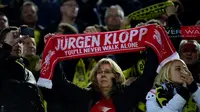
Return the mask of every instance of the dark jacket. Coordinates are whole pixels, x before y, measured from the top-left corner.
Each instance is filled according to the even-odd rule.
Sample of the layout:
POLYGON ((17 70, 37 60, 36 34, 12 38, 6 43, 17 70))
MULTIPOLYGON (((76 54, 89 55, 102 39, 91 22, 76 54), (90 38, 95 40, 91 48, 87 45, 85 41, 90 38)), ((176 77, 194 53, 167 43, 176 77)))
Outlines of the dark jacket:
POLYGON ((26 68, 24 62, 23 64, 23 59, 16 57, 10 56, 10 54, 12 47, 4 42, 3 47, 1 44, 0 51, 0 110, 3 112, 44 112, 44 110, 41 97, 38 89, 36 85, 31 82, 35 81, 33 74, 27 69, 26 68))
MULTIPOLYGON (((148 49, 147 54, 147 59, 144 70, 143 75, 134 82, 128 86, 123 86, 125 85, 120 86, 112 96, 114 107, 115 105, 116 112, 130 112, 134 106, 135 106, 139 103, 138 102, 145 98, 145 97, 148 92, 152 87, 154 80, 155 76, 157 75, 156 70, 158 66, 158 61, 157 57, 155 53, 152 49, 148 49)), ((102 98, 100 93, 96 91, 91 87, 90 89, 82 89, 78 87, 70 82, 66 80, 63 82, 58 82, 53 84, 53 88, 54 93, 63 98, 61 99, 66 102, 71 102, 66 105, 75 105, 73 111, 74 112, 89 112, 93 105, 102 98)))
POLYGON ((27 69, 26 68, 25 62, 23 58, 14 56, 11 56, 10 54, 12 47, 9 45, 4 43, 3 46, 3 48, 0 48, 0 75, 1 73, 0 78, 0 80, 9 79, 13 79, 19 81, 29 82, 33 82, 34 85, 36 82, 34 77, 32 73, 27 69))
MULTIPOLYGON (((167 27, 171 27, 180 28, 181 27, 181 23, 179 19, 176 15, 172 15, 168 18, 168 22, 167 27)), ((183 38, 171 38, 169 39, 173 42, 172 43, 177 51, 179 50, 179 45, 182 39, 183 38)))

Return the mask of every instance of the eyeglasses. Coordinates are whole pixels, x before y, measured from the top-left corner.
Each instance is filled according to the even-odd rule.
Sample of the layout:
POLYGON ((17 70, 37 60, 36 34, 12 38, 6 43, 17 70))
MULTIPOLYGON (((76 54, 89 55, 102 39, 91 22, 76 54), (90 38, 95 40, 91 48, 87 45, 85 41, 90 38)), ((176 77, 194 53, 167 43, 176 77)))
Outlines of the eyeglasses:
POLYGON ((112 70, 103 70, 105 71, 100 70, 102 71, 97 71, 97 74, 104 74, 102 73, 106 74, 110 74, 113 73, 112 70))

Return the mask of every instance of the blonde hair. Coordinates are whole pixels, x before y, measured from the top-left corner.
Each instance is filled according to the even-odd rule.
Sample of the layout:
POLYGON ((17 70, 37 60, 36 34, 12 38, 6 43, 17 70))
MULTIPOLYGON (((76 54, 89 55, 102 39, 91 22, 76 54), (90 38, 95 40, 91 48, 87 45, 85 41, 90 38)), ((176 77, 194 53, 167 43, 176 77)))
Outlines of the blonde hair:
POLYGON ((170 71, 171 67, 174 62, 179 61, 183 63, 186 67, 186 69, 188 69, 184 61, 180 59, 175 59, 173 60, 168 62, 162 67, 160 71, 156 77, 154 81, 153 87, 155 87, 155 85, 160 85, 165 82, 171 82, 169 78, 170 71))
MULTIPOLYGON (((110 64, 111 66, 111 68, 113 72, 116 76, 115 80, 116 80, 117 83, 122 85, 125 81, 125 77, 121 69, 117 64, 116 62, 109 58, 104 58, 100 60, 95 66, 91 72, 90 77, 90 78, 92 85, 96 88, 94 89, 99 89, 96 76, 97 75, 97 71, 100 69, 101 65, 106 64, 110 64)), ((114 84, 113 86, 115 86, 114 84)))

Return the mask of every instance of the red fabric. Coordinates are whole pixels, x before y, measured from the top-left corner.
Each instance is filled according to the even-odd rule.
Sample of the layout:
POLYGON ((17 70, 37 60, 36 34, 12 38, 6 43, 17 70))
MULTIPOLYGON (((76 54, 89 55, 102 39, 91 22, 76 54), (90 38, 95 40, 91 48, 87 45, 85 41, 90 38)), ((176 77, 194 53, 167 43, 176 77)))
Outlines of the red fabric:
POLYGON ((109 100, 107 100, 104 98, 100 100, 92 107, 93 108, 89 111, 92 112, 116 112, 115 109, 115 108, 111 99, 109 100))
POLYGON ((196 39, 200 39, 200 26, 181 26, 181 34, 182 38, 195 40, 196 39))
POLYGON ((165 62, 166 64, 167 60, 175 58, 179 58, 178 56, 174 57, 175 56, 171 56, 175 54, 177 55, 175 49, 172 44, 166 32, 163 27, 154 25, 147 25, 149 26, 144 26, 136 28, 134 28, 126 30, 122 30, 109 32, 105 32, 90 34, 67 35, 57 35, 53 38, 48 39, 43 53, 41 73, 40 77, 38 81, 38 85, 44 87, 51 88, 52 84, 51 79, 52 81, 54 67, 58 60, 65 60, 73 58, 80 58, 92 56, 104 55, 120 53, 129 52, 133 52, 143 50, 147 47, 151 47, 156 53, 158 57, 158 59, 161 64, 161 67, 165 62))
POLYGON ((176 52, 176 51, 167 33, 163 27, 158 27, 157 25, 157 28, 152 29, 153 36, 151 37, 146 38, 145 42, 144 40, 145 45, 146 45, 152 48, 156 52, 160 63, 164 60, 170 56, 175 52, 176 52))

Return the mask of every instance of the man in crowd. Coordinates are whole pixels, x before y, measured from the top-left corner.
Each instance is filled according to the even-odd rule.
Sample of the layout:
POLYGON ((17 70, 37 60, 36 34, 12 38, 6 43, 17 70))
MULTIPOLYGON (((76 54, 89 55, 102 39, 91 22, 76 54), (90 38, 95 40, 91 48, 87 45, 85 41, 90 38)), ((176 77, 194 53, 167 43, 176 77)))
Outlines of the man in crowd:
POLYGON ((36 43, 34 37, 33 37, 34 35, 31 36, 30 34, 28 39, 27 37, 23 42, 23 48, 24 46, 23 51, 23 57, 28 60, 28 69, 33 73, 35 78, 36 78, 36 82, 37 81, 40 75, 41 61, 40 57, 37 55, 36 54, 36 43))
POLYGON ((37 88, 35 79, 33 75, 26 67, 21 56, 23 52, 23 47, 22 43, 24 38, 28 38, 25 36, 20 35, 19 29, 16 27, 8 27, 3 30, 0 35, 1 38, 0 43, 0 95, 0 103, 1 111, 5 111, 26 112, 44 112, 44 110, 40 95, 37 88))
MULTIPOLYGON (((84 29, 85 29, 86 25, 85 23, 77 19, 79 8, 78 4, 76 0, 61 0, 60 5, 60 10, 61 16, 60 21, 56 21, 58 22, 53 23, 48 27, 46 27, 42 33, 41 37, 42 36, 43 38, 46 34, 50 33, 54 33, 58 31, 56 30, 58 30, 60 25, 71 26, 75 27, 78 32, 79 33, 83 33, 84 29)), ((38 51, 37 49, 37 54, 41 54, 43 51, 44 45, 44 41, 42 40, 39 44, 38 51)))
POLYGON ((122 8, 118 5, 113 5, 111 6, 106 10, 104 18, 105 24, 105 26, 100 26, 96 25, 94 26, 90 26, 85 29, 84 33, 89 33, 95 31, 101 32, 106 31, 111 31, 120 30, 123 23, 124 17, 124 13, 122 8))
POLYGON ((37 48, 39 43, 41 41, 43 41, 43 37, 41 37, 41 32, 44 28, 40 25, 37 24, 38 18, 38 9, 37 4, 36 6, 33 2, 29 1, 25 1, 27 2, 24 2, 21 8, 21 14, 20 12, 21 16, 20 18, 21 20, 21 25, 29 25, 27 26, 34 29, 34 37, 36 44, 37 48))
POLYGON ((8 19, 6 15, 5 14, 0 12, 0 31, 4 30, 3 29, 8 27, 9 25, 8 19))
POLYGON ((200 47, 199 43, 195 40, 182 40, 179 47, 179 51, 180 57, 187 65, 189 69, 192 73, 195 81, 199 83, 200 83, 200 66, 199 59, 200 47))

